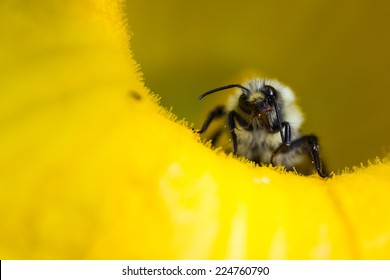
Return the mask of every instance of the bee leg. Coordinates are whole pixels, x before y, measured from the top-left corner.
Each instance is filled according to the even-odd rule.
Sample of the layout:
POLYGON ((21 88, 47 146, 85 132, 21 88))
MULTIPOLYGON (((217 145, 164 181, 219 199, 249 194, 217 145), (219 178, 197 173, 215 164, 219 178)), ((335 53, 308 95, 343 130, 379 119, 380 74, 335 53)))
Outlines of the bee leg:
POLYGON ((310 154, 313 161, 316 169, 319 176, 323 178, 327 178, 331 176, 325 168, 320 158, 319 152, 319 148, 318 139, 315 135, 309 135, 301 138, 305 138, 307 139, 308 147, 306 145, 306 151, 310 154))
POLYGON ((271 164, 274 165, 273 160, 276 155, 280 153, 284 153, 294 149, 302 149, 305 153, 309 154, 315 166, 317 172, 320 177, 325 178, 331 177, 330 175, 323 165, 320 159, 319 150, 318 138, 314 135, 306 135, 294 141, 293 140, 289 146, 283 143, 274 151, 271 157, 271 164))
POLYGON ((280 127, 278 123, 271 128, 270 133, 276 133, 280 131, 281 138, 282 142, 282 144, 286 144, 284 145, 289 146, 291 142, 291 128, 289 122, 283 121, 282 123, 281 121, 280 127), (284 127, 284 132, 283 130, 284 127))
POLYGON ((207 130, 209 126, 212 121, 223 116, 226 112, 224 106, 218 106, 212 110, 209 114, 202 127, 201 130, 198 131, 198 133, 203 133, 207 130))
MULTIPOLYGON (((236 134, 234 130, 236 127, 235 120, 237 120, 240 125, 245 129, 248 130, 252 130, 253 128, 252 126, 247 123, 244 119, 234 111, 230 111, 227 120, 231 137, 233 144, 233 154, 235 155, 237 152, 237 138, 236 134)), ((226 114, 226 111, 224 106, 218 106, 210 112, 207 118, 202 127, 198 132, 199 133, 204 133, 208 128, 211 122, 216 119, 221 117, 226 114)), ((222 132, 222 130, 218 130, 211 138, 213 144, 218 139, 222 132)))
POLYGON ((235 121, 237 121, 242 128, 248 131, 249 131, 253 130, 253 126, 243 119, 238 113, 234 111, 230 111, 228 115, 227 121, 228 123, 230 133, 232 142, 233 142, 233 154, 236 155, 237 151, 237 137, 235 131, 236 126, 235 121))
POLYGON ((272 154, 270 162, 273 165, 275 165, 273 161, 274 157, 281 152, 286 152, 290 146, 291 144, 291 128, 289 123, 287 122, 282 122, 281 124, 284 129, 284 136, 282 133, 282 143, 272 154))
POLYGON ((289 123, 287 122, 282 122, 282 128, 284 125, 284 137, 282 139, 283 144, 287 146, 290 146, 291 142, 291 128, 289 123))
POLYGON ((291 128, 289 123, 285 121, 281 123, 280 131, 282 131, 284 126, 284 136, 281 132, 282 142, 282 143, 272 154, 270 162, 273 165, 275 165, 273 161, 275 156, 281 152, 287 152, 291 144, 291 128))
POLYGON ((231 138, 233 145, 233 154, 236 155, 237 151, 237 138, 236 134, 234 130, 236 126, 235 123, 235 118, 237 115, 238 114, 234 111, 230 111, 228 115, 228 119, 227 120, 231 137, 231 138))

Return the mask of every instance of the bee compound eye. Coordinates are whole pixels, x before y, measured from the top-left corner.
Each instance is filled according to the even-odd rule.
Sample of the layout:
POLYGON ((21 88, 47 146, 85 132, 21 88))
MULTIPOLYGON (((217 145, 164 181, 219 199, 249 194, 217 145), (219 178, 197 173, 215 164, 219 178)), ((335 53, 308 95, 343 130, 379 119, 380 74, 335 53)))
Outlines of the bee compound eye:
POLYGON ((274 88, 268 85, 264 85, 263 90, 262 88, 262 92, 268 96, 275 96, 275 92, 276 92, 274 88))

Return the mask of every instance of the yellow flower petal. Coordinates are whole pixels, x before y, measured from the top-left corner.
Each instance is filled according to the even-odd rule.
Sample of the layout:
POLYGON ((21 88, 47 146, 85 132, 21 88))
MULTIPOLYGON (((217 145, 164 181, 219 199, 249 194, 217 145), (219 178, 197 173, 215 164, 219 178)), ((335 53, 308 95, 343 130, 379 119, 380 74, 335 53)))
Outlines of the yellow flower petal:
POLYGON ((339 175, 330 180, 299 176, 249 164, 213 151, 199 142, 198 137, 161 108, 143 85, 136 64, 130 54, 125 22, 122 17, 121 2, 105 1, 65 1, 61 4, 43 0, 20 4, 7 0, 0 4, 0 21, 5 43, 0 46, 1 63, 0 104, 0 259, 78 259, 82 258, 127 259, 138 258, 165 259, 188 258, 269 258, 273 259, 366 258, 389 258, 390 246, 389 163, 378 163, 350 174, 339 175))

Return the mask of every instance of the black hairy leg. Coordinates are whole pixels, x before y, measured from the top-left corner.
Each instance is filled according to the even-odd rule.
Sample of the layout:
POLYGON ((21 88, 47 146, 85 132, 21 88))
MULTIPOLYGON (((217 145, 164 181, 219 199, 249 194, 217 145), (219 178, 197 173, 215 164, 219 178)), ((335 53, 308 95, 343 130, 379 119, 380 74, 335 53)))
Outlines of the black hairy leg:
POLYGON ((325 178, 331 177, 330 175, 324 166, 320 158, 319 152, 319 148, 318 139, 315 135, 307 135, 293 141, 288 145, 283 143, 274 151, 271 157, 271 164, 273 164, 274 157, 281 153, 286 153, 292 150, 297 149, 302 149, 303 152, 310 156, 315 166, 317 172, 320 177, 325 178))
POLYGON ((285 130, 284 131, 284 137, 282 139, 283 144, 286 144, 284 145, 289 146, 291 143, 291 128, 289 123, 287 122, 282 122, 282 128, 284 125, 285 130))
POLYGON ((288 146, 291 142, 291 127, 289 123, 289 122, 284 121, 280 123, 280 126, 278 121, 276 121, 273 126, 272 126, 268 132, 271 133, 276 133, 280 131, 282 143, 288 146), (284 134, 283 131, 283 127, 284 129, 284 134))
POLYGON ((211 111, 205 121, 201 129, 201 130, 198 131, 198 133, 204 133, 208 128, 212 121, 221 117, 225 115, 226 114, 225 107, 221 105, 222 106, 218 106, 211 111))
POLYGON ((234 111, 230 111, 228 115, 228 119, 227 120, 231 137, 231 138, 233 145, 233 154, 236 155, 237 151, 237 137, 235 131, 234 131, 236 127, 235 121, 237 121, 244 129, 249 131, 253 130, 253 127, 244 120, 238 113, 234 111))

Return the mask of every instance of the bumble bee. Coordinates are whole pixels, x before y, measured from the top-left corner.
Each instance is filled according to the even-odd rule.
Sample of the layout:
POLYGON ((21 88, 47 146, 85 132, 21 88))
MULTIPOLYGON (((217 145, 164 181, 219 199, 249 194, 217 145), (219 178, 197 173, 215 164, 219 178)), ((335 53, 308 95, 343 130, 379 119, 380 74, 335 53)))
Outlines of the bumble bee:
MULTIPOLYGON (((314 134, 306 135, 301 135, 302 114, 295 102, 295 96, 292 90, 278 81, 260 78, 254 78, 242 84, 231 84, 210 90, 199 96, 198 101, 212 93, 232 88, 237 88, 236 93, 230 97, 225 106, 218 106, 210 112, 202 127, 197 133, 205 133, 212 121, 222 117, 226 118, 228 130, 232 144, 232 151, 234 155, 242 156, 259 164, 268 164, 285 166, 286 170, 291 170, 298 166, 302 166, 307 159, 311 160, 319 176, 325 178, 330 176, 320 158, 318 138, 314 134)), ((212 142, 216 142, 223 131, 221 127, 212 138, 212 142)))

